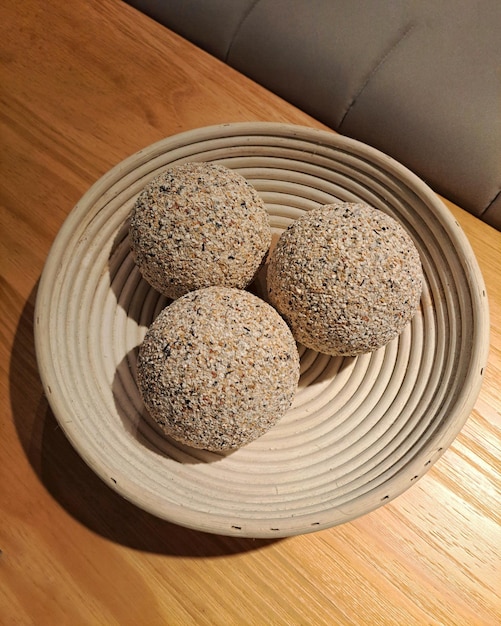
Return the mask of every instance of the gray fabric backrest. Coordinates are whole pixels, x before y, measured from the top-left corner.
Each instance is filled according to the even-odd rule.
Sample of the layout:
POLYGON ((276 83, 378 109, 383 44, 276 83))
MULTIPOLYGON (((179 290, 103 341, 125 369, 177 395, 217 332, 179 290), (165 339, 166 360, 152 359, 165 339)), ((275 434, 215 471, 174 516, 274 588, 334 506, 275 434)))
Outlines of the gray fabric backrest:
POLYGON ((419 175, 436 191, 501 230, 501 0, 299 0, 127 0, 134 6, 302 109, 338 132, 370 144, 398 160, 419 175))

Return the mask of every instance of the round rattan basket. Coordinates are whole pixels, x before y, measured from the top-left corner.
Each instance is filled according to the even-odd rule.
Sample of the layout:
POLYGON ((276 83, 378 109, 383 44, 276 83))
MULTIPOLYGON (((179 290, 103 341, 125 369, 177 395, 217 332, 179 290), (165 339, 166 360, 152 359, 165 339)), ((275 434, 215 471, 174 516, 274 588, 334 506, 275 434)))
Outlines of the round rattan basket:
POLYGON ((140 151, 116 166, 92 186, 67 218, 50 251, 40 282, 35 312, 35 340, 40 373, 51 408, 70 442, 92 469, 112 488, 132 502, 159 517, 192 528, 219 534, 253 537, 283 537, 320 530, 351 520, 389 502, 414 484, 446 450, 465 423, 479 393, 488 349, 488 306, 482 277, 473 253, 459 225, 436 195, 409 170, 375 149, 327 131, 274 123, 240 123, 207 127, 172 136, 140 151), (403 333, 383 349, 355 358, 330 357, 301 348, 301 382, 292 408, 274 428, 253 443, 227 455, 190 449, 160 436, 151 425, 139 395, 135 381, 137 348, 153 319, 168 302, 143 281, 130 255, 126 219, 138 193, 153 176, 170 164, 191 160, 212 161, 240 171, 256 188, 266 203, 275 236, 306 210, 336 200, 366 202, 398 219, 411 235, 420 251, 425 277, 420 309, 403 333))

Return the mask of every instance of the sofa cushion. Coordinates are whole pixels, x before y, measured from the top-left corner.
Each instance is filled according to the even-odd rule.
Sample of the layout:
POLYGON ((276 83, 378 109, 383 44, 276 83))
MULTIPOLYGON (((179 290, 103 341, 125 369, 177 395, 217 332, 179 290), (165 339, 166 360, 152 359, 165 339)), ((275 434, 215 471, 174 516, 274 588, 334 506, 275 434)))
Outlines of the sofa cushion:
POLYGON ((403 0, 381 3, 370 0, 193 0, 128 0, 132 4, 339 132, 370 144, 395 158, 418 174, 435 190, 501 230, 501 36, 501 3, 497 0, 403 0))

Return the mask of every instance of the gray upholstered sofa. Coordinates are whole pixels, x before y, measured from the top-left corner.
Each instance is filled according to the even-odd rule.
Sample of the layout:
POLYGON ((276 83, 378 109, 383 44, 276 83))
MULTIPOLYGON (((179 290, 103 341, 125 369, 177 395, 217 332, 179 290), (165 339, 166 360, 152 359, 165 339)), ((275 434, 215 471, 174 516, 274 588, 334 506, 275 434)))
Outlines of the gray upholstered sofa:
POLYGON ((380 149, 406 165, 420 176, 435 190, 497 228, 501 225, 501 0, 126 0, 131 4, 305 111, 335 130, 380 149))

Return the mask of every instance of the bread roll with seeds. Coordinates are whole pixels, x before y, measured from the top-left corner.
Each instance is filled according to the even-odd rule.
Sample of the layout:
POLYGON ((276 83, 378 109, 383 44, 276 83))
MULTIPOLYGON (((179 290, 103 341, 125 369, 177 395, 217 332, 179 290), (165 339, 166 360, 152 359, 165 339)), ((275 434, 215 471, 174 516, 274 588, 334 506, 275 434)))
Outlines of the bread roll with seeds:
POLYGON ((138 384, 143 399, 152 417, 166 435, 189 446, 212 451, 225 451, 241 447, 265 433, 281 419, 292 403, 299 379, 299 357, 296 344, 288 326, 272 306, 247 291, 222 287, 211 287, 191 292, 176 300, 162 311, 148 330, 139 350, 138 363, 138 384))
POLYGON ((133 257, 143 276, 153 287, 170 298, 176 298, 192 290, 215 285, 244 289, 252 280, 262 264, 271 243, 271 230, 264 204, 254 188, 237 172, 221 165, 202 162, 191 162, 170 167, 154 178, 138 196, 129 218, 129 232, 133 257))
POLYGON ((415 314, 420 302, 423 276, 419 254, 410 236, 396 220, 383 212, 363 203, 344 203, 340 202, 323 206, 310 211, 294 222, 283 232, 270 256, 267 274, 267 285, 269 300, 288 322, 297 341, 310 348, 327 354, 351 356, 374 351, 385 345, 399 334, 415 314))

